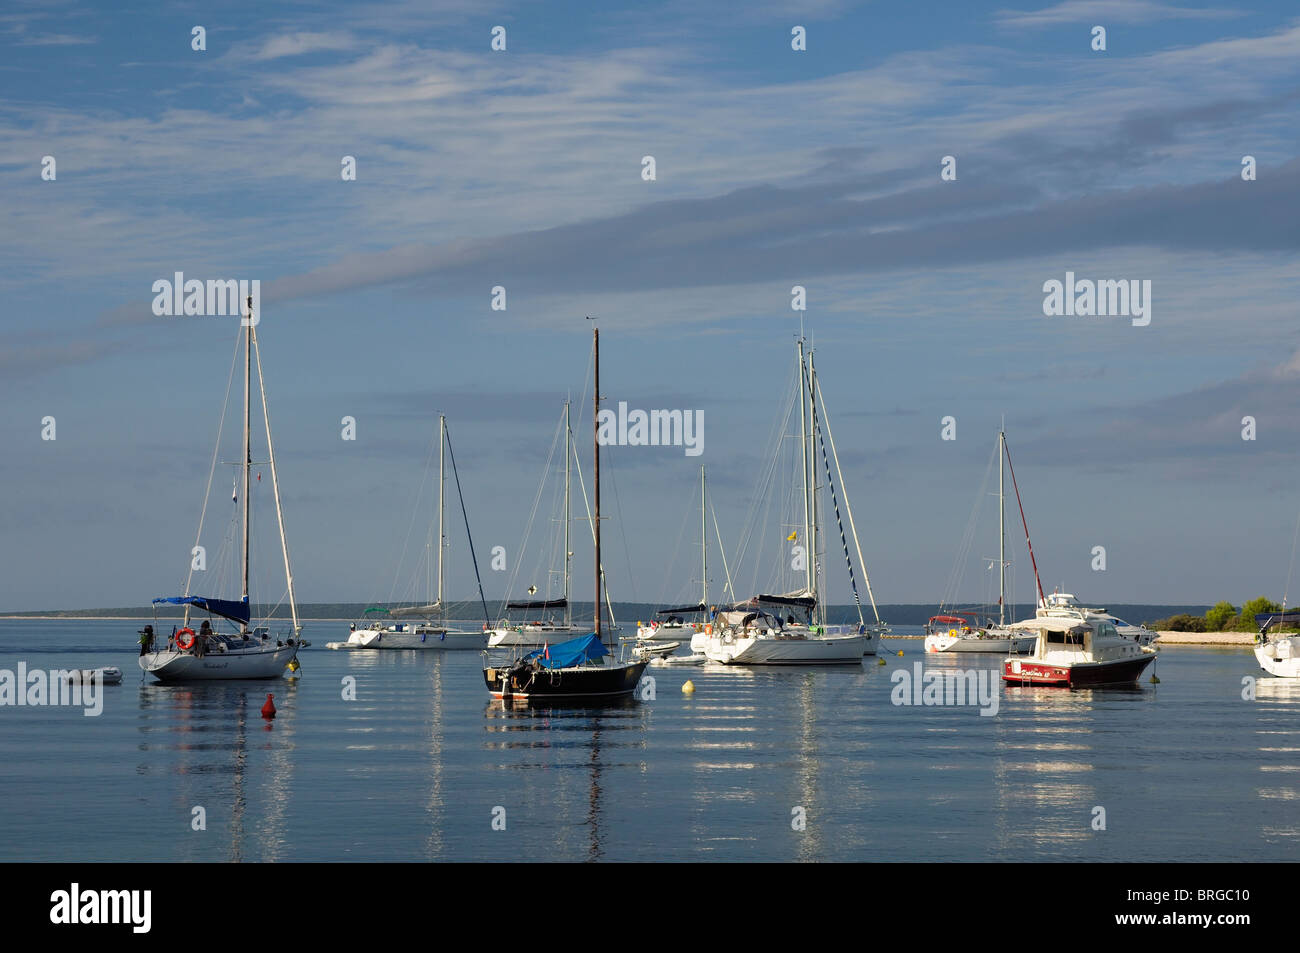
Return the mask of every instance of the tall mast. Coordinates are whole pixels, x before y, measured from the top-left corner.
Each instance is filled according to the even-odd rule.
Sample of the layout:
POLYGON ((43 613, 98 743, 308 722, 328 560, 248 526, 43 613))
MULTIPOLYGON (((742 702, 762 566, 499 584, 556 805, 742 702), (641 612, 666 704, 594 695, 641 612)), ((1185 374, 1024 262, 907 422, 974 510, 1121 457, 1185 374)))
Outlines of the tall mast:
POLYGON ((595 634, 603 643, 601 601, 602 594, 601 563, 600 490, 600 453, 598 420, 600 407, 599 368, 599 349, 598 328, 593 328, 594 357, 593 404, 593 447, 594 521, 595 597, 593 606, 595 634))
POLYGON ((252 296, 247 299, 248 314, 245 335, 244 415, 243 426, 243 508, 242 517, 243 541, 242 564, 242 599, 249 601, 250 504, 251 446, 251 398, 252 336, 253 331, 252 296))
MULTIPOLYGON (((814 587, 813 597, 817 598, 818 580, 817 548, 818 542, 818 498, 816 492, 816 452, 819 428, 816 404, 813 398, 816 384, 816 375, 811 348, 808 354, 808 381, 807 394, 809 410, 809 451, 808 455, 810 483, 809 493, 811 501, 811 524, 809 540, 810 550, 810 564, 812 568, 814 587)), ((814 607, 817 622, 825 624, 825 608, 819 598, 814 607)))
POLYGON ((444 577, 443 554, 445 547, 444 515, 445 497, 445 463, 444 459, 446 443, 446 432, 445 415, 440 415, 439 485, 438 498, 438 532, 439 546, 437 570, 437 600, 440 616, 444 614, 442 605, 444 577))
POLYGON ((1037 604, 1040 608, 1046 604, 1036 564, 1036 559, 1033 551, 1023 507, 1023 503, 1018 490, 1018 484, 1014 471, 1014 465, 1009 456, 1009 448, 1007 448, 1003 438, 1003 448, 1006 461, 1011 473, 1013 484, 1013 489, 1016 495, 1019 510, 1026 538, 1027 548, 1029 553, 1034 574, 1038 600, 1037 604))
MULTIPOLYGON (((804 521, 804 544, 807 549, 809 545, 810 511, 809 513, 810 498, 808 474, 808 433, 807 404, 805 398, 805 382, 804 343, 802 337, 797 341, 797 355, 799 371, 799 385, 801 420, 801 441, 804 521)), ((811 553, 805 552, 806 572, 806 588, 811 595, 813 587, 813 574, 811 553)))
POLYGON ((1004 457, 1005 437, 1004 431, 1000 429, 999 436, 999 547, 1000 590, 999 603, 999 625, 1005 625, 1006 562, 1005 557, 1005 512, 1004 475, 1005 461, 1004 457))
POLYGON ((707 540, 706 503, 707 497, 705 467, 701 465, 701 531, 702 589, 701 604, 705 606, 707 611, 708 594, 707 575, 707 540))
POLYGON ((257 344, 255 336, 250 326, 250 340, 256 352, 259 385, 268 450, 268 459, 270 468, 272 489, 281 544, 288 596, 295 638, 299 637, 301 630, 300 620, 298 616, 294 583, 285 531, 281 498, 279 489, 277 468, 265 390, 264 377, 260 360, 260 348, 257 344))
POLYGON ((572 625, 572 611, 569 604, 570 574, 570 555, 571 551, 570 530, 571 517, 570 508, 570 464, 572 452, 572 433, 570 423, 570 404, 567 399, 564 404, 565 456, 564 528, 563 533, 564 544, 563 562, 564 597, 565 603, 565 627, 572 625))

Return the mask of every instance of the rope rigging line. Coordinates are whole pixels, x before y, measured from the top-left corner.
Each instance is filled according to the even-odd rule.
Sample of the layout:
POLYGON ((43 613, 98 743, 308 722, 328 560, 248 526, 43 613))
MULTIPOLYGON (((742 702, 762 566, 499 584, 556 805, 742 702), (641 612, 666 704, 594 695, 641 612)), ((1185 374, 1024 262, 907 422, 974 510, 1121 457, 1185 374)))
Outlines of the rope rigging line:
POLYGON ((1009 446, 1004 443, 1004 448, 1006 455, 1008 467, 1010 471, 1026 538, 1027 546, 1033 569, 1037 591, 1038 605, 1042 606, 1045 602, 1041 582, 1036 564, 1036 559, 1033 551, 1026 520, 1009 451, 1009 446))
POLYGON ((814 379, 816 395, 822 411, 822 419, 830 446, 831 454, 834 458, 841 491, 844 497, 845 509, 848 515, 850 532, 853 537, 858 558, 862 566, 864 581, 877 625, 882 623, 858 537, 853 513, 839 460, 820 382, 814 379))
POLYGON ((939 611, 954 607, 957 601, 957 593, 963 580, 975 534, 982 503, 986 495, 994 464, 998 458, 999 448, 995 445, 990 455, 983 478, 972 506, 947 583, 943 591, 939 605, 939 611))
POLYGON ((709 510, 711 514, 715 531, 715 537, 718 542, 718 547, 723 563, 727 587, 726 591, 730 593, 730 601, 733 603, 737 600, 725 554, 725 548, 722 543, 722 537, 718 523, 715 509, 711 501, 709 504, 709 510))
POLYGON ((490 621, 474 546, 470 530, 459 477, 450 438, 450 429, 446 427, 444 422, 448 455, 452 465, 459 500, 465 525, 469 547, 484 616, 485 625, 489 625, 490 621))
MULTIPOLYGON (((587 515, 587 520, 591 528, 593 545, 594 545, 596 528, 590 501, 587 495, 584 478, 578 457, 576 441, 573 448, 573 454, 580 486, 580 490, 587 515)), ((602 585, 602 590, 610 617, 611 625, 617 627, 609 591, 607 579, 603 565, 599 569, 602 585)))
POLYGON ((860 625, 865 625, 860 597, 856 583, 853 565, 841 516, 834 480, 831 473, 829 458, 827 454, 826 442, 821 438, 820 427, 816 431, 818 443, 821 449, 823 460, 828 482, 828 486, 840 536, 855 605, 858 615, 860 625))
MULTIPOLYGON (((788 435, 787 431, 794 406, 794 397, 800 392, 792 377, 787 385, 787 395, 784 412, 775 419, 765 447, 765 460, 759 471, 759 475, 749 510, 743 523, 736 556, 738 576, 750 555, 750 546, 760 525, 766 527, 773 504, 771 491, 777 468, 783 455, 780 450, 788 435)), ((761 554, 754 557, 751 589, 757 593, 761 554)), ((775 568, 779 578, 783 578, 784 547, 777 547, 775 568)))
POLYGON ((427 454, 421 480, 410 509, 412 515, 408 525, 402 548, 391 576, 390 590, 387 603, 391 605, 395 600, 398 582, 402 576, 402 572, 412 533, 419 518, 420 501, 423 497, 424 489, 430 473, 435 445, 436 441, 431 440, 427 454))
MULTIPOLYGON (((225 396, 219 418, 217 438, 215 444, 195 542, 196 549, 200 544, 204 522, 217 460, 219 454, 225 418, 228 407, 230 393, 238 357, 241 334, 237 334, 225 396)), ((194 567, 192 557, 183 590, 184 597, 189 597, 194 567)))
MULTIPOLYGON (((521 541, 519 551, 521 555, 526 552, 537 512, 563 428, 563 411, 554 434, 551 446, 545 463, 526 526, 524 535, 521 541)), ((500 613, 505 614, 510 595, 514 591, 519 571, 523 564, 523 559, 516 559, 506 587, 506 594, 502 601, 500 613)))
POLYGON ((1298 513, 1296 526, 1293 536, 1291 555, 1286 582, 1284 586, 1284 592, 1282 604, 1282 608, 1284 612, 1288 603, 1289 588, 1294 567, 1297 543, 1300 538, 1300 513, 1298 513))
POLYGON ((287 593, 290 604, 294 636, 298 636, 301 630, 297 610, 290 556, 285 528, 271 428, 269 417, 269 409, 266 399, 264 378, 260 358, 260 347, 255 330, 250 330, 250 337, 256 362, 268 451, 272 487, 286 578, 287 593))

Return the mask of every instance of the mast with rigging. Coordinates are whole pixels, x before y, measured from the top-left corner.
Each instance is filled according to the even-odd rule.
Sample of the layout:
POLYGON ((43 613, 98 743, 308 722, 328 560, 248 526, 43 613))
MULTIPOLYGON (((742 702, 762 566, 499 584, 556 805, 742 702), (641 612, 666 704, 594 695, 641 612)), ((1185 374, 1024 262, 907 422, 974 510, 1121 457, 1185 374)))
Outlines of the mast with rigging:
POLYGON ((594 614, 594 630, 597 637, 603 644, 601 602, 602 588, 600 505, 601 500, 599 422, 600 403, 599 362, 599 328, 593 327, 594 356, 593 407, 593 482, 594 514, 593 519, 595 586, 593 610, 594 614))

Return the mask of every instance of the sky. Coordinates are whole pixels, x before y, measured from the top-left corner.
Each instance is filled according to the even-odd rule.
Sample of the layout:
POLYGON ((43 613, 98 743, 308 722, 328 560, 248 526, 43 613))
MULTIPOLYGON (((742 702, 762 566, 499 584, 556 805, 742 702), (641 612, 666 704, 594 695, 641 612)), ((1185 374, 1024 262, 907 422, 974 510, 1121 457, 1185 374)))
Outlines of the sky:
MULTIPOLYGON (((604 455, 606 569, 615 600, 673 602, 698 590, 698 479, 702 464, 736 589, 787 585, 789 485, 764 487, 788 403, 798 335, 812 345, 872 590, 883 603, 986 600, 997 543, 994 444, 1004 422, 1042 581, 1098 603, 1208 603, 1287 594, 1300 498, 1300 341, 1296 339, 1300 236, 1300 10, 1290 3, 1062 2, 635 4, 417 2, 109 5, 11 0, 0 14, 0 440, 0 610, 140 605, 185 584, 239 328, 234 317, 155 315, 153 283, 173 277, 260 280, 259 336, 298 599, 310 603, 422 598, 429 576, 416 565, 433 510, 429 467, 439 414, 446 414, 488 601, 554 586, 544 539, 554 535, 555 479, 538 492, 564 399, 573 399, 580 458, 590 464, 591 325, 601 327, 601 392, 608 405, 702 413, 703 454, 672 447, 611 447, 604 455), (1044 314, 1045 282, 1078 279, 1151 281, 1151 318, 1044 314), (794 286, 806 288, 806 311, 792 309, 794 286)), ((254 598, 278 599, 284 589, 265 467, 258 467, 254 598)), ((215 554, 229 526, 238 416, 227 418, 202 541, 215 554)), ((1032 602, 1032 578, 1013 500, 1008 511, 1012 599, 1032 602)), ((447 580, 453 598, 474 592, 464 541, 449 531, 447 580)), ((851 598, 832 524, 825 582, 832 602, 851 598)), ((590 546, 574 546, 575 596, 589 592, 590 546)), ((229 586, 228 575, 210 569, 195 588, 229 586)), ((716 551, 709 586, 722 587, 716 551)))

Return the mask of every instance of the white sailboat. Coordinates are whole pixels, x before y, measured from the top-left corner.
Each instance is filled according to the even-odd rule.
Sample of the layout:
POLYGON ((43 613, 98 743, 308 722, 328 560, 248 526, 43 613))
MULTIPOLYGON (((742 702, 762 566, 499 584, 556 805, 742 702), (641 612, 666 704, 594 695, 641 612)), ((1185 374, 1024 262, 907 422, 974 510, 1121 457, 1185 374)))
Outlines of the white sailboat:
MULTIPOLYGON (((701 581, 700 600, 698 604, 658 610, 656 614, 662 618, 638 626, 636 636, 638 643, 664 643, 688 641, 696 634, 712 628, 709 612, 708 578, 707 489, 706 467, 700 466, 701 508, 700 512, 701 544, 701 581), (686 616, 695 616, 695 620, 687 621, 686 616)), ((727 591, 730 592, 730 575, 726 568, 726 558, 723 550, 722 557, 727 578, 727 591)), ((664 654, 646 647, 645 653, 659 655, 664 654)))
POLYGON ((302 642, 288 548, 257 336, 250 297, 244 328, 244 392, 242 478, 242 594, 239 601, 191 595, 192 565, 183 596, 154 598, 154 604, 184 605, 183 624, 169 639, 165 648, 155 647, 158 640, 151 625, 141 631, 142 650, 138 660, 141 668, 164 682, 224 679, 261 679, 281 677, 287 666, 297 668, 296 656, 302 642), (286 636, 272 636, 267 625, 250 626, 249 582, 251 457, 251 376, 254 359, 256 363, 274 497, 293 631, 286 636), (189 626, 192 609, 206 610, 211 618, 202 622, 197 633, 189 626), (219 631, 213 627, 213 615, 234 624, 234 631, 219 631))
POLYGON ((1008 654, 1031 651, 1035 643, 1035 636, 1009 628, 1006 619, 1006 554, 1004 473, 1005 455, 1005 431, 999 430, 997 450, 999 465, 999 592, 997 624, 975 625, 961 617, 971 615, 963 612, 936 615, 927 622, 924 645, 926 653, 963 652, 1008 654))
MULTIPOLYGON (((800 460, 804 538, 809 542, 805 565, 805 586, 799 591, 782 594, 762 594, 717 614, 710 629, 692 636, 691 649, 720 664, 764 665, 860 664, 864 655, 875 653, 884 626, 876 612, 876 626, 865 623, 836 493, 836 475, 843 490, 842 475, 811 353, 805 354, 805 343, 802 337, 797 342, 797 370, 800 411, 800 460), (827 625, 819 575, 818 548, 819 518, 815 453, 820 445, 859 620, 857 625, 827 625), (835 459, 835 473, 831 471, 830 460, 835 459)), ((864 562, 846 492, 845 505, 859 562, 864 562)), ((863 570, 873 609, 876 603, 863 570)))
MULTIPOLYGON (((447 545, 445 522, 445 486, 446 454, 451 444, 445 415, 439 415, 439 468, 437 528, 438 532, 436 600, 422 605, 387 608, 373 607, 367 609, 360 625, 353 624, 346 642, 328 642, 326 647, 343 649, 424 650, 482 650, 486 643, 486 606, 484 606, 484 626, 478 630, 453 629, 446 626, 444 598, 444 555, 447 545), (408 623, 396 621, 385 624, 380 618, 384 616, 394 619, 415 619, 420 621, 408 623)), ((468 520, 462 501, 462 510, 468 538, 468 520)), ((474 560, 477 578, 477 564, 470 539, 471 556, 474 560)))
POLYGON ((1275 626, 1300 627, 1300 611, 1284 609, 1281 613, 1256 614, 1256 622, 1261 629, 1253 652, 1262 670, 1273 676, 1281 678, 1300 678, 1300 635, 1271 635, 1270 630, 1275 626))
MULTIPOLYGON (((563 528, 562 573, 562 596, 558 599, 530 599, 505 602, 506 615, 487 631, 487 648, 542 648, 589 633, 590 627, 574 623, 570 601, 570 561, 573 554, 571 544, 571 466, 575 452, 571 427, 570 406, 566 400, 563 408, 561 424, 563 434, 564 474, 563 512, 560 519, 563 528), (524 619, 511 619, 508 613, 525 613, 524 619)), ((530 587, 529 595, 535 594, 535 587, 530 587)), ((604 596, 608 605, 608 591, 604 596)), ((612 605, 608 608, 613 618, 612 605)))

